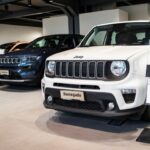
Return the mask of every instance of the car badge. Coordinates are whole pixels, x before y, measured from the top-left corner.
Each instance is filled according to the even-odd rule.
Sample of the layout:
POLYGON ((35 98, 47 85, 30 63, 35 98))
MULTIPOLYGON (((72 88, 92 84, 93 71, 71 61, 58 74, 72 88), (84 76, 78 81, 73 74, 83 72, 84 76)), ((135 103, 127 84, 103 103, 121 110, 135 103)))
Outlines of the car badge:
POLYGON ((74 59, 83 59, 83 56, 75 56, 74 59))

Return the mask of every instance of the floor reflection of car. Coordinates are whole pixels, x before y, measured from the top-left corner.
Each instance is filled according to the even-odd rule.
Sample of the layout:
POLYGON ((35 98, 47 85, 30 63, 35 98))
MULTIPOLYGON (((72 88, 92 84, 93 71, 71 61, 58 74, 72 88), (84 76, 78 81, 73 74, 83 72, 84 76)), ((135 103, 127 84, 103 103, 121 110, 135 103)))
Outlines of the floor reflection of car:
POLYGON ((43 76, 45 64, 45 61, 47 57, 55 53, 56 53, 70 49, 75 48, 79 43, 82 40, 83 36, 81 35, 61 34, 63 35, 53 35, 41 37, 36 39, 27 46, 24 50, 20 51, 16 51, 9 53, 0 56, 0 82, 3 83, 10 84, 15 83, 22 83, 39 84, 43 76))
POLYGON ((0 55, 10 52, 12 52, 20 50, 25 48, 28 44, 27 42, 23 42, 17 41, 18 42, 13 42, 7 43, 0 45, 0 55))

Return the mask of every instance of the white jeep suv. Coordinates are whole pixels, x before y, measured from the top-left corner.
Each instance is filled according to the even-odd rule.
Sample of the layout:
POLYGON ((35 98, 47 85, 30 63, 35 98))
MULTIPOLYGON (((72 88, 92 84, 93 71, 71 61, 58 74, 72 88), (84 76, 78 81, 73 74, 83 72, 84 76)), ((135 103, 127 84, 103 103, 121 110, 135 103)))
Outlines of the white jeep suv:
POLYGON ((50 56, 46 62, 45 74, 42 83, 42 91, 44 99, 44 106, 47 108, 63 111, 95 115, 99 116, 112 117, 135 115, 143 113, 145 118, 146 119, 150 120, 150 70, 150 21, 135 21, 133 22, 126 22, 107 24, 94 27, 82 41, 77 48, 50 56))

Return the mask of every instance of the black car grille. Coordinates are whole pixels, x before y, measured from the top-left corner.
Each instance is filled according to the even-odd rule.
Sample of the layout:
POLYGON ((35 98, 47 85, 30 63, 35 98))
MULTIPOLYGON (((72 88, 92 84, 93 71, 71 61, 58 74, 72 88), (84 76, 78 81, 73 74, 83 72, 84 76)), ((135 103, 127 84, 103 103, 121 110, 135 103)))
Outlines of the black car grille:
POLYGON ((75 101, 71 101, 65 100, 55 99, 53 103, 57 105, 66 107, 78 109, 89 110, 97 111, 101 111, 101 112, 105 110, 105 108, 103 104, 101 102, 101 104, 97 102, 83 102, 77 101, 73 100, 75 101))
POLYGON ((19 64, 21 60, 19 59, 21 58, 13 57, 14 58, 10 57, 0 57, 0 64, 19 64))
POLYGON ((75 78, 90 79, 88 78, 93 79, 99 79, 104 77, 104 68, 105 62, 101 61, 56 61, 55 76, 55 77, 64 78, 75 78))

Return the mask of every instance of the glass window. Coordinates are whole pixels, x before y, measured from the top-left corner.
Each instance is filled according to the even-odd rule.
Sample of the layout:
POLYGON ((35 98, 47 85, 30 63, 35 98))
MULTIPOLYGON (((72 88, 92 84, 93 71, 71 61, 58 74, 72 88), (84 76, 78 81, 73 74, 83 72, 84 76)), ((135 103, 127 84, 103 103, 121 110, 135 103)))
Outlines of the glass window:
POLYGON ((70 49, 75 47, 75 42, 73 37, 68 37, 62 42, 61 49, 65 49, 63 50, 67 49, 65 50, 70 49))
POLYGON ((116 45, 116 37, 117 33, 115 32, 112 33, 111 41, 111 45, 116 45))
POLYGON ((17 51, 25 48, 25 46, 26 48, 28 44, 26 43, 22 43, 24 44, 20 44, 15 47, 12 51, 17 51))
POLYGON ((144 40, 142 39, 146 38, 146 33, 144 32, 138 32, 140 33, 136 33, 136 36, 138 40, 144 40))
POLYGON ((75 36, 76 46, 81 42, 84 37, 85 36, 80 35, 82 36, 76 36, 76 38, 75 36))
POLYGON ((0 49, 3 49, 7 50, 11 49, 14 45, 16 43, 8 43, 0 45, 0 49))
POLYGON ((46 47, 46 40, 45 39, 41 39, 37 41, 31 46, 34 48, 41 48, 46 47))
POLYGON ((94 46, 114 45, 146 45, 150 43, 150 24, 149 22, 147 23, 123 23, 111 25, 108 25, 96 27, 86 36, 80 45, 81 47, 94 46))
POLYGON ((29 48, 53 48, 53 49, 57 48, 57 47, 60 43, 60 42, 62 39, 62 37, 60 36, 55 35, 57 36, 50 36, 39 38, 35 40, 30 44, 26 47, 29 48))
POLYGON ((102 31, 94 30, 92 34, 91 35, 91 36, 87 41, 85 45, 88 46, 88 45, 91 46, 99 46, 104 45, 107 31, 102 31))

